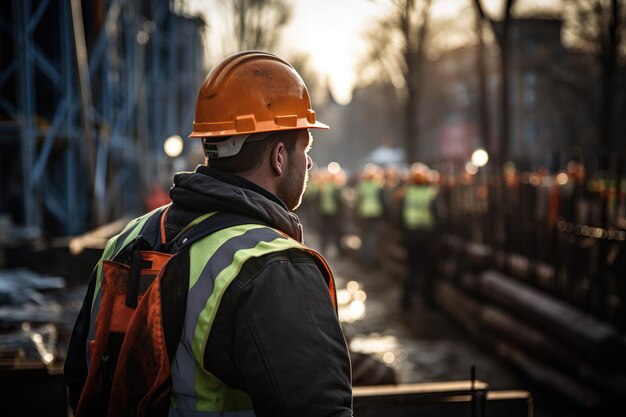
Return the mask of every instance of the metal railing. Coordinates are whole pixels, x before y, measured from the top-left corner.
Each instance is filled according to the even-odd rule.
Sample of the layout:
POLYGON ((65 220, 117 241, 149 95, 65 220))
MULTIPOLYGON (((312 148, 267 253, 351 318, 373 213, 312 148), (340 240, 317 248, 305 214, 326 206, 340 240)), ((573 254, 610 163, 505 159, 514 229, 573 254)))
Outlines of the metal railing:
POLYGON ((624 329, 626 325, 625 309, 626 305, 626 174, 623 170, 623 156, 610 157, 612 170, 602 172, 586 166, 581 162, 570 164, 570 168, 551 173, 544 171, 506 172, 502 175, 482 173, 472 177, 463 174, 451 176, 442 182, 439 198, 443 200, 448 215, 442 223, 442 232, 462 238, 466 241, 489 248, 491 265, 581 308, 624 329))

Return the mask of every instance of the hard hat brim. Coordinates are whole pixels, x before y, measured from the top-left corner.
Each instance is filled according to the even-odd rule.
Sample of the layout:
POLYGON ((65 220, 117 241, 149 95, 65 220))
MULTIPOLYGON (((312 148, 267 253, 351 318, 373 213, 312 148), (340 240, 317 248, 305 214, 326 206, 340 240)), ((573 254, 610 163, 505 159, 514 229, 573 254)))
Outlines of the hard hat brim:
POLYGON ((317 129, 328 130, 330 126, 318 121, 311 123, 305 118, 299 118, 289 125, 279 124, 275 122, 259 122, 247 124, 233 122, 213 123, 194 123, 194 131, 187 137, 192 138, 199 138, 229 136, 286 130, 307 129, 317 129))

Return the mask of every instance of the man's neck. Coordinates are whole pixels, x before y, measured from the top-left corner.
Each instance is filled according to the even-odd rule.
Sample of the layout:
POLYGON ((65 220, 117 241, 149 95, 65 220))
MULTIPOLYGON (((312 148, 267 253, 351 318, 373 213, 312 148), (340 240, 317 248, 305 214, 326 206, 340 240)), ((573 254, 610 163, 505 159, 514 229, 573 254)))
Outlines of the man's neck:
POLYGON ((215 177, 219 180, 230 184, 235 185, 252 190, 279 204, 287 209, 283 201, 278 198, 274 192, 268 187, 264 186, 263 182, 254 177, 249 174, 232 174, 223 172, 205 165, 200 165, 196 171, 208 175, 215 177))

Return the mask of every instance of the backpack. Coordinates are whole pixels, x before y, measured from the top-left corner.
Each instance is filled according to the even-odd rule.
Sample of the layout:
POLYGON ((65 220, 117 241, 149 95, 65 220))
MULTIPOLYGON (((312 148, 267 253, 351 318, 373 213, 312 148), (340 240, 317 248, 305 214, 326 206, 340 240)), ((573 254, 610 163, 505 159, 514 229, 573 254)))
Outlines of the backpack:
POLYGON ((95 416, 167 416, 169 409, 169 400, 171 392, 171 365, 181 336, 185 315, 189 282, 188 274, 183 280, 176 274, 166 274, 168 266, 174 264, 178 255, 189 248, 192 243, 222 229, 245 223, 261 223, 257 220, 233 213, 209 213, 199 217, 190 223, 171 242, 165 242, 164 222, 169 206, 164 206, 150 214, 142 228, 137 237, 128 242, 109 260, 103 259, 101 301, 95 323, 95 339, 89 342, 90 364, 87 378, 76 411, 76 417, 95 416))

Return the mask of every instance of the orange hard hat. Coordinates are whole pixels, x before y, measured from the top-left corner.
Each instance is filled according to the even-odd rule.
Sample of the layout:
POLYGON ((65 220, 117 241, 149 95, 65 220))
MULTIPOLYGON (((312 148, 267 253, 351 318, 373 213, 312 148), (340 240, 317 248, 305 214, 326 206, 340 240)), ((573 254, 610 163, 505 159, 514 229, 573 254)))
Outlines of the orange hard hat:
POLYGON ((311 128, 328 129, 327 125, 317 121, 315 113, 311 108, 308 91, 301 77, 288 62, 270 53, 258 51, 246 51, 229 56, 210 72, 200 88, 196 103, 195 118, 190 138, 217 138, 225 136, 244 135, 263 132, 311 128))
POLYGON ((410 170, 410 174, 409 178, 412 183, 417 184, 427 184, 429 181, 428 175, 430 168, 425 164, 420 162, 416 162, 411 165, 410 170))

